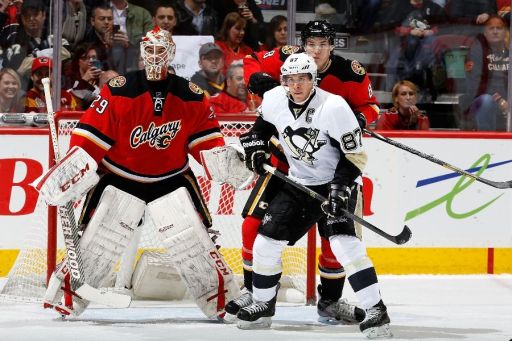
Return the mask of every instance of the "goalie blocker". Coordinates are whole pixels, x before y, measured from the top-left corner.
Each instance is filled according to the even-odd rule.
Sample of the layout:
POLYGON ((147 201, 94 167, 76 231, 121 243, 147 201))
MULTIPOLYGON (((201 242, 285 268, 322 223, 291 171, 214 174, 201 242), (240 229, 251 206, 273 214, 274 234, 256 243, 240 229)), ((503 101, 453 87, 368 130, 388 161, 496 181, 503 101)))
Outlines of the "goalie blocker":
POLYGON ((236 298, 241 294, 231 270, 219 252, 207 229, 201 221, 187 190, 182 187, 148 204, 148 213, 157 234, 161 239, 169 254, 172 264, 176 268, 190 295, 194 299, 198 306, 208 318, 223 317, 225 304, 229 301, 236 298))

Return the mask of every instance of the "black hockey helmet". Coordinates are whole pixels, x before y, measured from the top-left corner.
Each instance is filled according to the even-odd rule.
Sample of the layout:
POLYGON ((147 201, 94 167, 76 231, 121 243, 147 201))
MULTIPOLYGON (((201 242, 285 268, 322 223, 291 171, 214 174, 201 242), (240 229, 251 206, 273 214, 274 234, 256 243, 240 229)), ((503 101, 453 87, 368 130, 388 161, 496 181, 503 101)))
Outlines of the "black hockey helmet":
POLYGON ((334 28, 331 24, 324 20, 316 20, 312 21, 309 21, 306 25, 301 32, 301 37, 302 45, 305 46, 307 38, 314 37, 324 37, 328 39, 330 45, 334 45, 334 41, 336 33, 334 28))

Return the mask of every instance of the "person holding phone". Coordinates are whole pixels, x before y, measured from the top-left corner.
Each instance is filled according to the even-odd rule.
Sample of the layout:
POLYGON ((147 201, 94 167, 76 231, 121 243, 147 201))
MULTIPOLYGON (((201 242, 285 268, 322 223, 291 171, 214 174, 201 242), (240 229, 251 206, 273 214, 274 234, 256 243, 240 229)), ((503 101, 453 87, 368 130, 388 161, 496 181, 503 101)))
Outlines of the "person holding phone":
POLYGON ((76 47, 74 56, 69 63, 65 65, 63 74, 65 80, 64 89, 68 89, 78 100, 79 107, 84 110, 88 107, 100 90, 98 86, 100 77, 103 72, 104 66, 106 67, 108 63, 100 58, 102 57, 95 45, 90 43, 82 43, 76 47))

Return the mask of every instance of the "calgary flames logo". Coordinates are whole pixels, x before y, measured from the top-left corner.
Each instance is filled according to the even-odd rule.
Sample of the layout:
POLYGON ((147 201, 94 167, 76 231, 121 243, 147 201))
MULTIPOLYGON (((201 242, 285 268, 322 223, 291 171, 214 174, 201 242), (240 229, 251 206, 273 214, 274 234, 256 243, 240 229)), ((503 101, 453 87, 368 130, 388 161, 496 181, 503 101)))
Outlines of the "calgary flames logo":
POLYGON ((197 94, 203 94, 204 92, 199 86, 192 82, 189 82, 189 87, 191 91, 197 94))
POLYGON ((122 87, 126 82, 126 78, 123 76, 117 76, 109 80, 108 84, 112 87, 122 87))
POLYGON ((181 120, 178 120, 165 123, 157 127, 152 121, 150 124, 146 132, 142 126, 138 126, 133 129, 130 135, 130 144, 133 149, 137 148, 143 144, 148 143, 150 147, 158 149, 166 149, 170 144, 173 139, 174 139, 181 128, 181 120))
POLYGON ((299 50, 299 48, 298 46, 290 45, 286 45, 282 47, 281 50, 283 54, 288 55, 295 53, 299 50))

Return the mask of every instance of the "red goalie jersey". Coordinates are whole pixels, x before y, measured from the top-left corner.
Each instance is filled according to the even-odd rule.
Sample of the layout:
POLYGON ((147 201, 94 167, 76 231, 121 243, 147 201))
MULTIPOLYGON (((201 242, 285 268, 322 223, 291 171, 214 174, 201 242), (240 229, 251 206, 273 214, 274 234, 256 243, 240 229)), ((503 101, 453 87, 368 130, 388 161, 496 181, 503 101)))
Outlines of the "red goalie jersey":
MULTIPOLYGON (((336 55, 331 55, 330 59, 330 63, 326 70, 319 72, 318 76, 319 80, 318 86, 322 89, 334 94, 342 96, 347 102, 353 111, 363 113, 368 123, 375 121, 378 117, 379 112, 378 101, 374 95, 369 77, 364 68, 358 61, 346 59, 336 55)), ((298 46, 287 45, 280 48, 276 48, 270 51, 256 52, 244 58, 244 77, 246 84, 253 73, 258 72, 264 72, 270 75, 273 79, 279 80, 280 68, 288 56, 293 53, 305 52, 298 46)))
POLYGON ((83 147, 105 169, 120 176, 139 182, 156 182, 181 173, 189 169, 188 153, 192 154, 196 160, 200 160, 198 151, 224 145, 224 139, 207 98, 199 87, 176 75, 168 75, 167 80, 148 82, 143 71, 137 71, 113 78, 103 88, 99 96, 85 113, 72 133, 71 144, 83 147))

